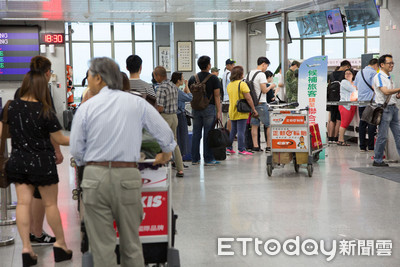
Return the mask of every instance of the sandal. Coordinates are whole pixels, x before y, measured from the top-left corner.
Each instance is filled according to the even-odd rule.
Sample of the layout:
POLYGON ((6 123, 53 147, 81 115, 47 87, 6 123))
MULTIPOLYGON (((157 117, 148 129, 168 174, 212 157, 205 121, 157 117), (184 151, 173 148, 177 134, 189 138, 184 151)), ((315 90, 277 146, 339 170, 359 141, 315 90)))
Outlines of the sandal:
POLYGON ((339 146, 351 146, 351 145, 343 141, 338 141, 337 144, 339 146))

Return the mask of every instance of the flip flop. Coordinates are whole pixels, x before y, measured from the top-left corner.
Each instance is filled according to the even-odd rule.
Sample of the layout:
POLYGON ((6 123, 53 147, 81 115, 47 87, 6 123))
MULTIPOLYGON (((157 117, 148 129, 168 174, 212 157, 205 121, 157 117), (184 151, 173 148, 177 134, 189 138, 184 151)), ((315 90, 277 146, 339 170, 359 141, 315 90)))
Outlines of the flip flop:
POLYGON ((345 142, 338 141, 337 145, 340 146, 351 146, 351 145, 345 142))

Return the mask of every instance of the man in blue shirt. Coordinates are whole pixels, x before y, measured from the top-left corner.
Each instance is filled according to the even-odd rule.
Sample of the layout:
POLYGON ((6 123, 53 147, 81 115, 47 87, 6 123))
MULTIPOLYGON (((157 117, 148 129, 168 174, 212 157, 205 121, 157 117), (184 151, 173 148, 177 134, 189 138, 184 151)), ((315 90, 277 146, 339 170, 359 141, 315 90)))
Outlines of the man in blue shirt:
MULTIPOLYGON (((374 96, 373 84, 373 80, 379 68, 378 65, 378 59, 371 59, 368 66, 367 66, 362 70, 357 73, 354 83, 358 89, 358 101, 370 101, 374 96)), ((374 150, 374 137, 376 133, 376 126, 370 124, 360 119, 359 128, 359 143, 361 152, 367 152, 367 145, 369 150, 374 150), (367 127, 368 129, 368 143, 366 137, 367 127)), ((359 117, 361 118, 364 110, 366 106, 359 106, 359 117)))
POLYGON ((80 106, 74 117, 70 138, 70 151, 79 166, 86 165, 81 186, 83 191, 83 202, 85 209, 84 221, 90 242, 90 246, 95 266, 116 266, 116 257, 114 252, 116 243, 116 234, 112 223, 115 218, 120 236, 120 244, 121 266, 127 266, 144 267, 142 248, 139 237, 139 229, 143 216, 143 211, 141 201, 141 190, 142 182, 140 172, 137 168, 137 163, 140 159, 140 152, 142 141, 142 129, 144 128, 157 140, 163 152, 158 154, 155 159, 154 165, 168 162, 176 145, 171 129, 155 108, 144 99, 127 92, 122 91, 122 78, 119 67, 111 58, 93 58, 89 69, 88 80, 90 91, 94 96, 80 106))

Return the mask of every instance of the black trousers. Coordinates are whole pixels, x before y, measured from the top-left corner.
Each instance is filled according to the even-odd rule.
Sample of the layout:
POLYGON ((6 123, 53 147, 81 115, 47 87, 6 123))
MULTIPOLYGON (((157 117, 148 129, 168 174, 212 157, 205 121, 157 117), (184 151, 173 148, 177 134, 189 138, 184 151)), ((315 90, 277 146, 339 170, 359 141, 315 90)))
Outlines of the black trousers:
MULTIPOLYGON (((368 150, 374 150, 374 136, 376 135, 376 131, 377 127, 374 125, 369 124, 366 122, 360 119, 359 128, 360 149, 364 149, 363 150, 368 148, 368 150), (367 127, 368 129, 368 140, 366 139, 367 127)), ((359 116, 361 119, 365 107, 359 107, 359 116)))

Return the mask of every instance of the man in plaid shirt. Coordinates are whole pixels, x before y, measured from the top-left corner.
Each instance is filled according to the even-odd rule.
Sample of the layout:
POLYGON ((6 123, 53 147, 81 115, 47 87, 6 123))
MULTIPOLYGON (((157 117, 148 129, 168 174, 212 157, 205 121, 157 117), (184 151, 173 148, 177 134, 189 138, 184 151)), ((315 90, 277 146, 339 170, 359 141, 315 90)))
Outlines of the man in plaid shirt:
MULTIPOLYGON (((161 115, 169 125, 174 134, 175 142, 177 139, 176 134, 178 123, 177 113, 178 109, 178 89, 167 77, 166 68, 159 66, 154 69, 153 74, 156 81, 160 84, 156 93, 157 101, 157 108, 161 115)), ((183 163, 181 154, 179 146, 177 145, 174 151, 174 159, 177 170, 176 177, 183 177, 183 163)))

